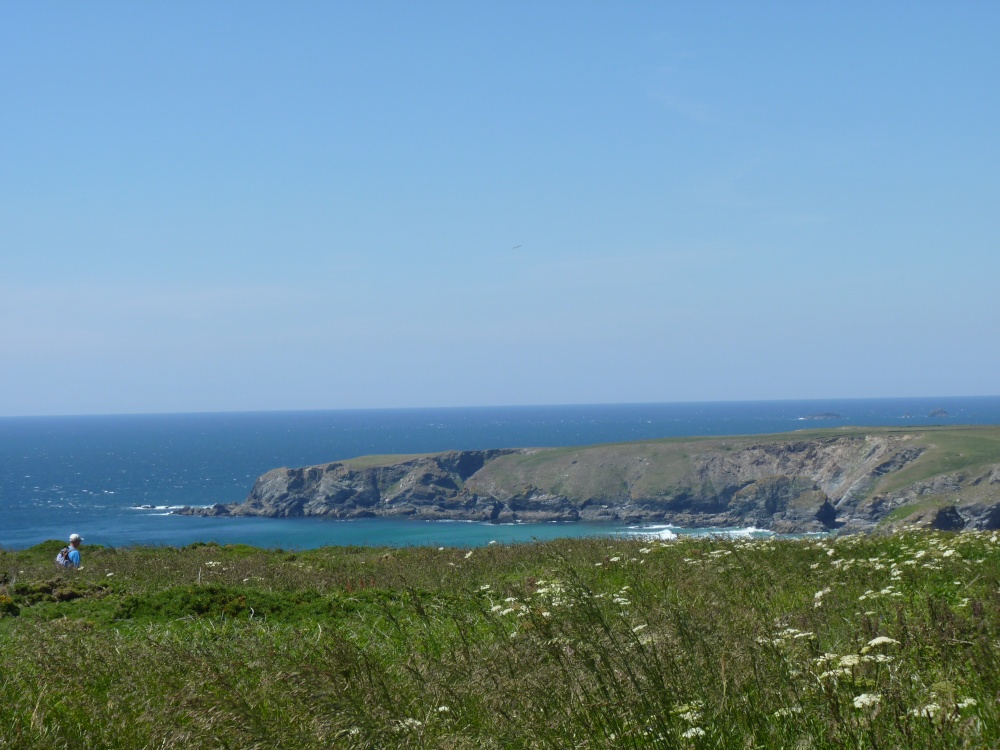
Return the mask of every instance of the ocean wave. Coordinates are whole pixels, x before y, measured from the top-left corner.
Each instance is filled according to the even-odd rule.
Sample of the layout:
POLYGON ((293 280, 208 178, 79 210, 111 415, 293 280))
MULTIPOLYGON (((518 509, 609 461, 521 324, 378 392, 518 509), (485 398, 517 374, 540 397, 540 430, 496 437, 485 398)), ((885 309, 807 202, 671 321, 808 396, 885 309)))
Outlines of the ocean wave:
MULTIPOLYGON (((160 511, 165 510, 171 511, 180 509, 188 506, 178 505, 134 505, 127 508, 131 510, 144 511, 152 511, 156 510, 160 511)), ((206 506, 189 506, 192 507, 213 507, 210 505, 206 506)))
POLYGON ((626 532, 630 534, 668 540, 675 539, 679 536, 710 537, 730 537, 747 538, 756 535, 764 535, 771 536, 776 533, 770 530, 751 526, 740 528, 703 528, 691 529, 668 525, 649 525, 651 526, 631 527, 626 532))
POLYGON ((752 526, 738 529, 726 529, 711 533, 725 536, 748 537, 755 534, 772 535, 776 533, 768 529, 765 529, 752 526))
POLYGON ((642 527, 630 527, 627 532, 632 535, 654 538, 664 540, 671 540, 676 539, 678 535, 675 530, 679 527, 674 527, 667 525, 653 525, 642 527))

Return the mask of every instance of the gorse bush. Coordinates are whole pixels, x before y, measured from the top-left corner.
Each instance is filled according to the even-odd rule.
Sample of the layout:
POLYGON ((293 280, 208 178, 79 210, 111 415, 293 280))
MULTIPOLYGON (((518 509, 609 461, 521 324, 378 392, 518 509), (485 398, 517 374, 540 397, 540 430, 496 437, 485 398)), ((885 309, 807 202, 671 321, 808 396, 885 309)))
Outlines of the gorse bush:
POLYGON ((89 549, 82 571, 55 572, 39 548, 0 555, 0 748, 64 747, 513 748, 695 748, 988 747, 1000 745, 996 706, 1000 691, 1000 543, 996 534, 917 534, 790 540, 689 539, 681 541, 580 539, 464 550, 335 548, 292 553, 210 545, 173 549, 89 549))

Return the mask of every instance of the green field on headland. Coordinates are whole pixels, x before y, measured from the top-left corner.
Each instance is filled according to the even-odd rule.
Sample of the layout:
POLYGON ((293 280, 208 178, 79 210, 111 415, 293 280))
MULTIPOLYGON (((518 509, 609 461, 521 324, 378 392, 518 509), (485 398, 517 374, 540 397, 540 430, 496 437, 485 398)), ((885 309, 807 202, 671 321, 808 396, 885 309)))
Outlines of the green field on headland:
POLYGON ((244 502, 179 510, 181 514, 219 516, 373 518, 507 522, 581 521, 621 523, 664 523, 687 528, 756 526, 787 534, 827 531, 865 532, 901 524, 925 526, 940 530, 988 530, 1000 528, 1000 429, 994 425, 902 428, 856 427, 764 435, 664 439, 570 447, 454 451, 413 456, 368 456, 305 467, 277 467, 259 477, 244 502))
POLYGON ((0 748, 648 748, 996 747, 1000 742, 1000 534, 911 532, 885 536, 811 537, 796 540, 694 539, 671 541, 582 539, 480 548, 330 548, 294 553, 237 546, 195 545, 185 548, 84 548, 84 569, 61 573, 52 564, 58 542, 0 555, 0 748))

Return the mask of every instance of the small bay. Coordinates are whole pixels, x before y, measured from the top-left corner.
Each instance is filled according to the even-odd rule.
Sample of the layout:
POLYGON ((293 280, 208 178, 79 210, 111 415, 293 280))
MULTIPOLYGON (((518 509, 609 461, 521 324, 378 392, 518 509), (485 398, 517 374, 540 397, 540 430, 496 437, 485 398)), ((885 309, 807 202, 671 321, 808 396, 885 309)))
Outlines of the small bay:
POLYGON ((303 466, 370 454, 405 454, 489 448, 566 446, 686 436, 764 434, 823 427, 949 424, 1000 424, 1000 397, 937 398, 511 407, 6 418, 0 419, 0 547, 17 549, 77 532, 91 545, 185 545, 199 540, 298 549, 330 545, 420 545, 466 546, 637 531, 626 526, 560 523, 500 525, 454 522, 424 522, 380 519, 347 521, 316 519, 205 518, 171 516, 172 507, 242 501, 259 475, 278 466, 303 466))

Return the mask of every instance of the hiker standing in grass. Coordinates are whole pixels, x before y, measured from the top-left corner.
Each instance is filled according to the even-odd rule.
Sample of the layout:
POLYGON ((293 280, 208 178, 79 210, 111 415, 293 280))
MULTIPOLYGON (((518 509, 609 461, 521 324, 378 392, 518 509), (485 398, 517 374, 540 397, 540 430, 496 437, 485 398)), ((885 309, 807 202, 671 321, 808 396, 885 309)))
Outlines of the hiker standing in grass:
POLYGON ((81 568, 81 561, 80 546, 83 540, 79 534, 74 533, 69 536, 69 547, 62 549, 56 559, 56 563, 64 567, 81 568))

